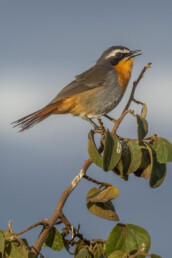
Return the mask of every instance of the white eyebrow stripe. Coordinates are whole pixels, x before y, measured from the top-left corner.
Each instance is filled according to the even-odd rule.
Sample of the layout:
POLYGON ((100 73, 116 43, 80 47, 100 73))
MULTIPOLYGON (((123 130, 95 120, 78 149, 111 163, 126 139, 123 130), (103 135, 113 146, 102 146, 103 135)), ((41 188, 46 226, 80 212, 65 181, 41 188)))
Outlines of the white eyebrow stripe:
POLYGON ((122 50, 120 49, 116 49, 112 51, 104 58, 109 59, 107 58, 117 55, 115 54, 119 52, 124 53, 129 53, 130 51, 126 49, 122 50))

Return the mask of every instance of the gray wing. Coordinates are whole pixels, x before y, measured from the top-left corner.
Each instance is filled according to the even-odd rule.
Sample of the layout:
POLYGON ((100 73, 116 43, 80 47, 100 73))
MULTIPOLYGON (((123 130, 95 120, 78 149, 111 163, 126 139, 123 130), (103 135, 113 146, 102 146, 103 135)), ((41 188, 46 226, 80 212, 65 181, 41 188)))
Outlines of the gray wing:
POLYGON ((103 86, 107 76, 110 71, 113 71, 115 74, 115 70, 108 64, 100 64, 94 66, 80 75, 76 76, 76 79, 69 84, 61 90, 57 96, 50 102, 51 104, 56 102, 60 100, 62 98, 67 97, 86 91, 90 90, 97 87, 103 86))

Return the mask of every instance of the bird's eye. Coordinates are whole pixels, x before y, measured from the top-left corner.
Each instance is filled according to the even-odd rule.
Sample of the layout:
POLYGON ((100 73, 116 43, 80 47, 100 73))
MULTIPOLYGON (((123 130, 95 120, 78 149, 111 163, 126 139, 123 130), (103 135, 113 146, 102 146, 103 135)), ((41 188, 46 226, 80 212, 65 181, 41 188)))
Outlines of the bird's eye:
POLYGON ((121 58, 122 57, 122 53, 117 53, 116 56, 117 58, 121 58))

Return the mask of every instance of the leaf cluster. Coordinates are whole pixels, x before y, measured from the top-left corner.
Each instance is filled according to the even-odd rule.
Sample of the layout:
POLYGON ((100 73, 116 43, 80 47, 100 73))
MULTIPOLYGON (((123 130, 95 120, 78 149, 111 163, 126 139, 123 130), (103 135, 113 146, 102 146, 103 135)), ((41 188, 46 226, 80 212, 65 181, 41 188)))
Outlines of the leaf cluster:
POLYGON ((36 258, 36 254, 31 251, 30 247, 29 247, 26 239, 22 239, 10 233, 6 230, 1 230, 0 233, 0 258, 14 258, 12 257, 19 258, 36 258))
MULTIPOLYGON (((72 254, 70 251, 69 242, 73 243, 72 242, 67 240, 62 233, 62 234, 54 227, 50 230, 45 242, 42 247, 48 247, 55 251, 61 251, 65 247, 67 251, 71 254, 76 258, 129 258, 136 257, 140 258, 148 256, 154 258, 162 258, 155 254, 148 254, 151 245, 149 233, 144 229, 136 225, 132 224, 117 224, 112 230, 109 235, 106 241, 99 239, 94 239, 88 243, 84 239, 74 240, 73 241, 74 250, 72 254)), ((27 241, 24 239, 19 238, 5 230, 0 232, 0 257, 3 258, 13 257, 20 258, 36 258, 37 256, 35 253, 31 252, 31 248, 29 248, 27 241)), ((43 255, 39 256, 43 258, 43 255)))
POLYGON ((132 224, 117 224, 112 230, 109 235, 106 241, 104 241, 101 239, 95 239, 91 241, 89 245, 80 240, 76 243, 74 251, 74 257, 77 258, 130 258, 135 257, 140 258, 148 256, 154 258, 160 258, 160 256, 153 254, 148 254, 150 247, 151 243, 149 234, 146 230, 136 225, 132 224))
POLYGON ((172 161, 172 144, 165 139, 157 135, 153 135, 147 138, 144 138, 148 131, 148 124, 146 120, 143 116, 136 115, 137 125, 137 131, 138 139, 130 139, 119 137, 115 134, 111 133, 107 130, 105 132, 104 150, 102 156, 100 153, 95 143, 94 134, 93 130, 89 133, 88 142, 88 152, 90 157, 95 164, 100 167, 106 172, 109 171, 113 171, 117 175, 126 180, 128 180, 130 174, 134 173, 134 175, 142 178, 149 179, 149 183, 150 187, 154 188, 160 186, 164 180, 166 175, 166 163, 172 161))

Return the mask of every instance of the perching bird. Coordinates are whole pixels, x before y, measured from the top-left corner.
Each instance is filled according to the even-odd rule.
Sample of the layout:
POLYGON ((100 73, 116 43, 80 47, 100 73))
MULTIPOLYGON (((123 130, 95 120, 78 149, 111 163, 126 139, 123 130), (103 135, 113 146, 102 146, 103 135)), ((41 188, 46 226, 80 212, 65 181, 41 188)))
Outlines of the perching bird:
POLYGON ((134 57, 140 55, 140 50, 132 51, 125 47, 121 46, 113 46, 104 51, 93 67, 77 76, 75 80, 73 81, 60 91, 58 95, 47 105, 41 109, 22 118, 14 122, 14 127, 18 126, 21 127, 21 131, 23 131, 42 121, 53 114, 65 114, 70 113, 75 116, 79 116, 88 120, 91 124, 95 125, 91 119, 100 117, 107 114, 117 106, 123 96, 129 82, 131 76, 134 59, 134 57))

